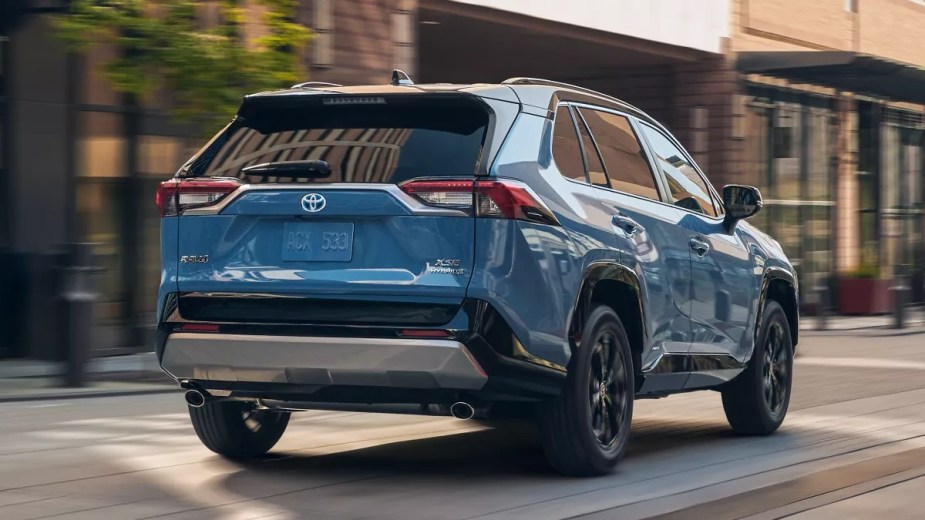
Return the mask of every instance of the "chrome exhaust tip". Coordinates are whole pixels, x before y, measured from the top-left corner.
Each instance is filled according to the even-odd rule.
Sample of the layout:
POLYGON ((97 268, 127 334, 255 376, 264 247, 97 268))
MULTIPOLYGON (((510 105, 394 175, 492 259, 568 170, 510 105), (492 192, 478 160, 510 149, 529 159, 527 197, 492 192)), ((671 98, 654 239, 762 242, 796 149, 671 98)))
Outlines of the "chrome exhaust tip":
POLYGON ((202 392, 196 389, 190 389, 185 392, 184 397, 186 402, 190 407, 197 408, 201 408, 205 404, 206 400, 206 395, 202 392))
POLYGON ((450 414, 454 417, 458 419, 468 420, 473 418, 475 414, 475 410, 471 404, 463 402, 457 402, 452 404, 450 408, 450 414))

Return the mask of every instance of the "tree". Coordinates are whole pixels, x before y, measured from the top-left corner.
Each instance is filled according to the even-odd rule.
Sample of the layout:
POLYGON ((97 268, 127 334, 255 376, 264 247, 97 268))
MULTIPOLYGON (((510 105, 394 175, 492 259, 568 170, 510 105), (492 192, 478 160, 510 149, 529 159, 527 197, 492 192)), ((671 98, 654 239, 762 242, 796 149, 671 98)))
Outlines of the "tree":
POLYGON ((116 91, 141 97, 159 88, 166 88, 171 94, 174 114, 184 121, 196 121, 206 133, 213 132, 217 125, 228 121, 235 111, 243 95, 250 92, 286 87, 300 80, 299 54, 311 38, 310 30, 292 20, 299 0, 256 0, 265 8, 261 21, 265 29, 265 35, 245 43, 241 28, 246 16, 256 16, 242 9, 239 0, 214 0, 210 2, 191 0, 73 0, 69 12, 57 16, 54 21, 58 34, 73 51, 83 51, 95 45, 114 44, 119 51, 118 57, 104 64, 104 72, 116 91), (218 9, 222 21, 217 27, 204 29, 196 14, 210 4, 218 9))

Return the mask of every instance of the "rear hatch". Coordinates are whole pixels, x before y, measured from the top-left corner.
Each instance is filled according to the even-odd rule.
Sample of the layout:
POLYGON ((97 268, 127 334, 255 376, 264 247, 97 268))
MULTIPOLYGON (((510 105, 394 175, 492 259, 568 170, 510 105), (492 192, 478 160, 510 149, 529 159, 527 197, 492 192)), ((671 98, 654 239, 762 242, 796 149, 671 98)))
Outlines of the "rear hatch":
POLYGON ((213 322, 441 325, 451 320, 463 299, 473 266, 474 230, 473 185, 491 115, 483 102, 471 95, 350 96, 313 94, 248 98, 236 119, 182 169, 177 178, 162 185, 158 197, 163 215, 178 217, 178 284, 181 316, 186 319, 213 322))

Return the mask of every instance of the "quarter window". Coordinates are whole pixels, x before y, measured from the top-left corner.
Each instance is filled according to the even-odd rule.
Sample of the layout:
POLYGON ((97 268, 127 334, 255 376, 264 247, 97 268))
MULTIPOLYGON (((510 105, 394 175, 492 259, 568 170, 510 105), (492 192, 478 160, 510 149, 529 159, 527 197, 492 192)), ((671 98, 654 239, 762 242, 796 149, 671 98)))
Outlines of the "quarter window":
POLYGON ((582 156, 582 153, 571 115, 567 106, 558 107, 556 115, 553 139, 553 156, 556 164, 561 174, 566 177, 583 182, 587 182, 582 156))
POLYGON ((671 201, 674 205, 715 218, 718 213, 715 207, 707 184, 681 150, 659 131, 647 125, 642 124, 643 131, 651 146, 658 164, 665 176, 669 186, 671 201))
POLYGON ((621 115, 595 110, 583 108, 579 111, 588 125, 600 152, 612 188, 622 192, 655 200, 660 200, 654 177, 645 157, 641 146, 628 119, 621 115))

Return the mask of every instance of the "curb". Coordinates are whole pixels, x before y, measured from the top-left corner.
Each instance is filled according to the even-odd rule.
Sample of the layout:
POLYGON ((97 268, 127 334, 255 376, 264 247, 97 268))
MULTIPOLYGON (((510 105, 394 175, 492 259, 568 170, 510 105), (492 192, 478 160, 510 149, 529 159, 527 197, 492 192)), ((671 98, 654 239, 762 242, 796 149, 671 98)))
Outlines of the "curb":
POLYGON ((175 393, 181 390, 177 387, 169 386, 165 386, 161 388, 129 389, 120 389, 78 392, 71 392, 63 391, 55 393, 39 394, 26 394, 14 396, 0 396, 0 403, 28 402, 54 400, 64 400, 109 397, 121 397, 141 395, 151 395, 171 393, 175 393))
POLYGON ((841 336, 882 337, 892 337, 907 336, 925 334, 925 328, 921 325, 918 325, 899 329, 887 326, 879 327, 848 329, 827 329, 823 330, 809 329, 801 329, 800 332, 801 337, 805 336, 809 337, 816 336, 820 337, 825 336, 841 336))

